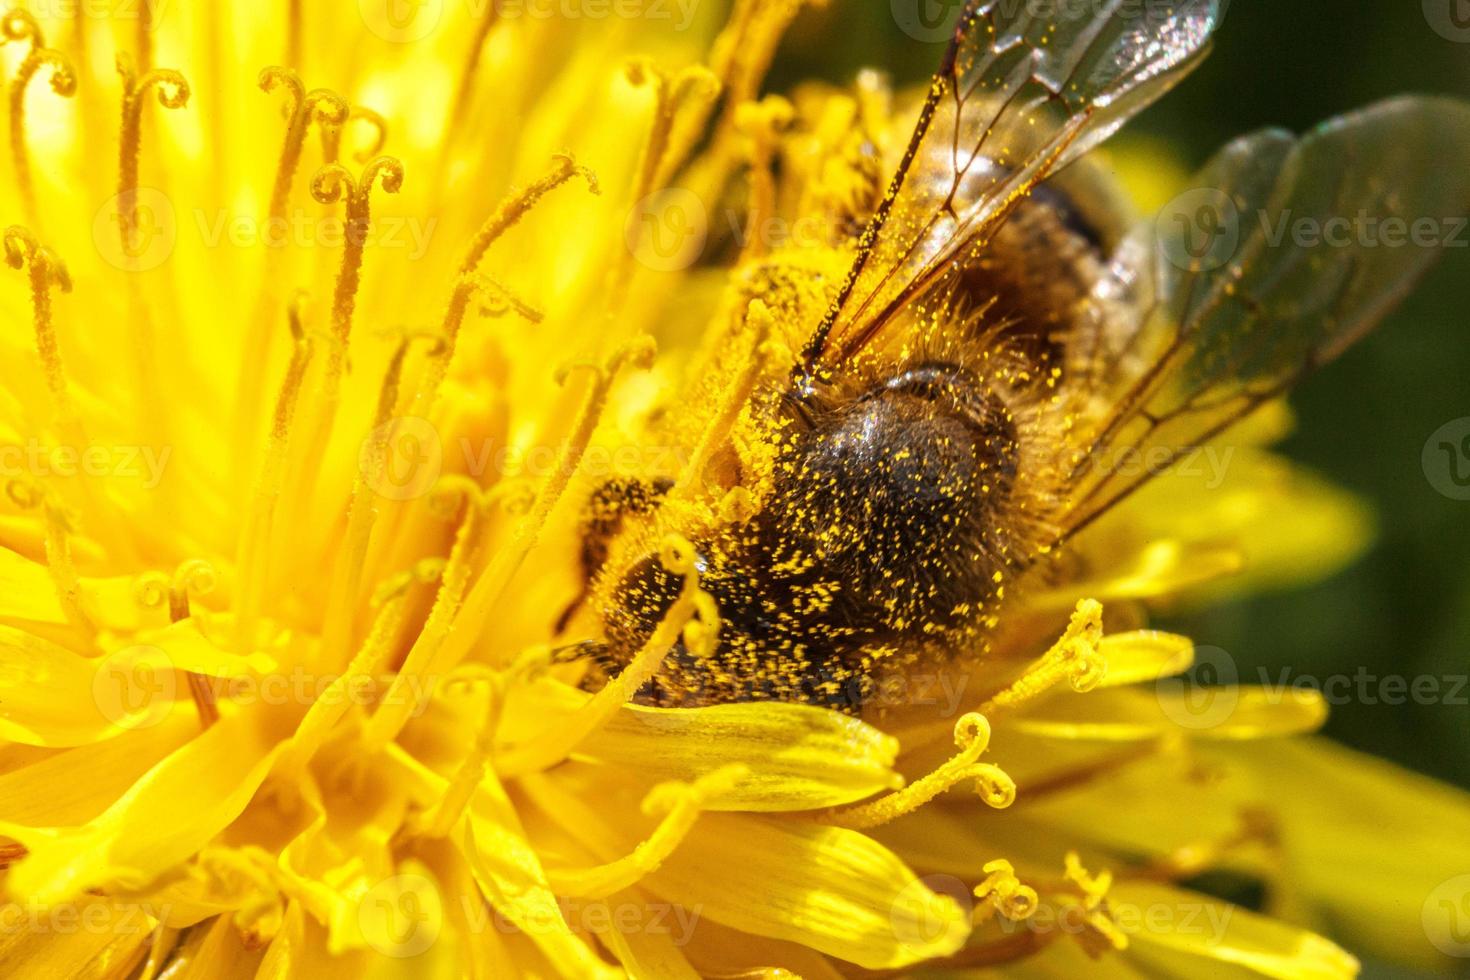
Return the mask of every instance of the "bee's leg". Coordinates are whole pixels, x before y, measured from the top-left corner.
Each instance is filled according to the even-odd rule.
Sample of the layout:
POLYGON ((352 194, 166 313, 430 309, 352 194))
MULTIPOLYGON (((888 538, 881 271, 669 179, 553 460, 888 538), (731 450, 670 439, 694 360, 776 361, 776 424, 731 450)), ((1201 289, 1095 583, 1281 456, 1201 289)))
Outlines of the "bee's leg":
POLYGON ((611 545, 620 532, 627 517, 647 514, 656 509, 673 485, 673 480, 662 478, 650 482, 635 478, 620 478, 605 481, 591 495, 582 515, 582 547, 581 551, 582 589, 560 616, 556 625, 557 634, 563 632, 586 600, 592 583, 607 561, 611 545))

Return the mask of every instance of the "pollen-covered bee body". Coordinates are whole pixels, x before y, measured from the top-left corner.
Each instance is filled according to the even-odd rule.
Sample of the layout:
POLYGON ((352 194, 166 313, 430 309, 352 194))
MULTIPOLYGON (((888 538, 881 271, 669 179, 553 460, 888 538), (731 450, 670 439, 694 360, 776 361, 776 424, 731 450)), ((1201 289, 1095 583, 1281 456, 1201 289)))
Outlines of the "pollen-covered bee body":
MULTIPOLYGON (((658 502, 663 491, 630 493, 627 520, 597 525, 599 535, 617 537, 591 591, 604 638, 583 647, 597 667, 591 681, 618 674, 653 637, 688 583, 659 560, 659 536, 674 531, 689 541, 699 588, 717 605, 721 630, 712 651, 673 645, 638 697, 664 706, 778 698, 858 711, 886 679, 927 661, 986 656, 988 636, 1009 596, 1051 575, 1067 545, 1154 475, 1110 465, 1130 452, 1168 461, 1204 443, 1335 355, 1376 324, 1435 255, 1350 246, 1325 254, 1240 226, 1229 250, 1196 250, 1189 221, 1134 220, 1120 192, 1085 154, 1198 62, 1219 19, 1220 0, 1184 0, 1137 15, 1081 9, 1044 22, 1012 4, 970 0, 906 145, 876 145, 896 174, 855 241, 831 224, 819 242, 737 268, 735 295, 760 302, 798 352, 759 378, 725 448, 692 481, 709 491, 749 488, 751 511, 691 522, 658 502)), ((1395 216, 1463 213, 1470 205, 1470 168, 1435 167, 1435 139, 1470 147, 1470 107, 1444 99, 1400 99, 1330 122, 1301 139, 1272 130, 1230 144, 1197 179, 1238 214, 1336 216, 1368 207, 1395 216)), ((722 377, 749 355, 737 328, 711 363, 722 377)), ((867 209, 849 194, 833 219, 867 209)))
MULTIPOLYGON (((728 523, 693 541, 700 584, 719 607, 721 627, 717 649, 697 661, 678 648, 644 696, 662 705, 757 699, 801 700, 854 710, 867 698, 882 672, 899 672, 937 651, 972 648, 986 623, 992 598, 1003 589, 1008 552, 1017 547, 1018 522, 1008 513, 1019 457, 1016 428, 1005 407, 961 367, 937 363, 918 365, 855 392, 826 390, 782 398, 765 503, 750 519, 728 523)), ((604 608, 610 650, 625 658, 645 641, 677 596, 682 580, 649 556, 609 581, 604 608)))

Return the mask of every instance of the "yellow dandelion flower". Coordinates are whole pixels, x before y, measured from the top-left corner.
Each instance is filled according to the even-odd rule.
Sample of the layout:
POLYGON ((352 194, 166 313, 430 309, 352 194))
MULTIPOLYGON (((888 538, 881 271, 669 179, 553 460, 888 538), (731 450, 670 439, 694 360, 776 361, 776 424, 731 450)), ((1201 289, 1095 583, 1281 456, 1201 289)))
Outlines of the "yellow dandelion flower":
POLYGON ((1366 533, 1360 507, 1270 454, 1286 384, 1361 333, 1430 257, 1426 251, 1267 249, 1238 219, 1249 204, 1329 218, 1364 204, 1400 215, 1443 214, 1466 198, 1465 174, 1430 174, 1425 135, 1470 146, 1470 111, 1444 100, 1392 102, 1297 141, 1275 132, 1226 151, 1183 219, 1128 228, 1125 195, 1075 160, 1195 62, 1219 19, 1215 0, 1031 22, 1017 5, 971 2, 928 97, 892 93, 879 75, 768 94, 764 76, 802 1, 513 3, 45 4, 30 0, 0 21, 9 113, 0 403, 0 973, 8 977, 865 975, 926 970, 1027 974, 1347 976, 1357 961, 1321 932, 1421 966, 1462 954, 1470 809, 1464 796, 1304 737, 1324 718, 1320 696, 1179 680, 1197 660, 1189 640, 1145 629, 1151 606, 1321 572, 1349 558, 1366 533), (1201 481, 1179 450, 1214 451, 1229 423, 1262 407, 1229 434, 1233 461, 1201 481), (1248 909, 1211 875, 1263 891, 1248 909), (1334 198, 1320 174, 1347 158, 1334 198))

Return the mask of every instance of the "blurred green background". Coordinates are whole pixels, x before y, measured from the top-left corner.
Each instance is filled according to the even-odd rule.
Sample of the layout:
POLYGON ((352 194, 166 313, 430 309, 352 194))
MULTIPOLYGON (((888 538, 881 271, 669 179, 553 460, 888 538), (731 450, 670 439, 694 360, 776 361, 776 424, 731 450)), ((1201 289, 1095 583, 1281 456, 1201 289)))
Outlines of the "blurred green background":
MULTIPOLYGON (((1470 665, 1470 502, 1451 500, 1432 487, 1420 459, 1427 440, 1444 424, 1470 415, 1470 249, 1457 249, 1377 333, 1307 384, 1294 399, 1299 426, 1283 451, 1362 496, 1376 511, 1381 529, 1373 547, 1358 563, 1329 581, 1285 594, 1260 596, 1167 624, 1231 653, 1244 680, 1290 668, 1292 676, 1352 674, 1362 667, 1371 675, 1465 677, 1470 665)), ((1167 138, 1191 169, 1236 135, 1272 124, 1301 130, 1335 114, 1402 92, 1441 92, 1470 97, 1470 29, 1456 43, 1431 27, 1431 11, 1448 25, 1451 3, 1470 8, 1460 0, 1234 0, 1212 55, 1204 66, 1128 130, 1167 138)), ((772 89, 809 76, 845 82, 860 65, 882 66, 900 82, 926 79, 942 54, 943 44, 918 42, 897 28, 888 0, 836 0, 829 9, 802 15, 777 61, 772 89)), ((1335 706, 1327 732, 1342 742, 1470 788, 1470 693, 1465 687, 1458 704, 1400 705, 1349 703, 1335 706)), ((1470 147, 1444 146, 1445 166, 1470 167, 1470 147)))

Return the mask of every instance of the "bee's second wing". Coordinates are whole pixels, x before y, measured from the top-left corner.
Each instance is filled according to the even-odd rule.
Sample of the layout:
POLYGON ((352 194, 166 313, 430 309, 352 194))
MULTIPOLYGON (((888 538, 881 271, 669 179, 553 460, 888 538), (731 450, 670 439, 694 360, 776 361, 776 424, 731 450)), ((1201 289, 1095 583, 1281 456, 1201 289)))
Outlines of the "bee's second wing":
POLYGON ((1122 458, 1179 456, 1215 436, 1254 408, 1283 394, 1308 372, 1335 357, 1379 322, 1464 229, 1470 206, 1470 105, 1448 98, 1414 97, 1391 100, 1326 123, 1299 140, 1282 131, 1267 131, 1232 142, 1195 178, 1192 189, 1126 239, 1097 295, 1095 329, 1074 338, 1070 371, 1084 417, 1074 468, 1074 510, 1064 525, 1074 531, 1089 523, 1147 479, 1136 468, 1111 465, 1122 458))
POLYGON ((1203 56, 1226 0, 1172 0, 1163 4, 1113 0, 1092 4, 1057 4, 1049 17, 1038 16, 1037 5, 1004 0, 970 0, 961 16, 954 39, 920 113, 919 122, 883 202, 860 242, 858 255, 836 302, 804 352, 807 369, 841 362, 868 345, 906 302, 934 283, 952 263, 982 250, 999 225, 1038 182, 1095 146, 1185 74, 1203 56))

